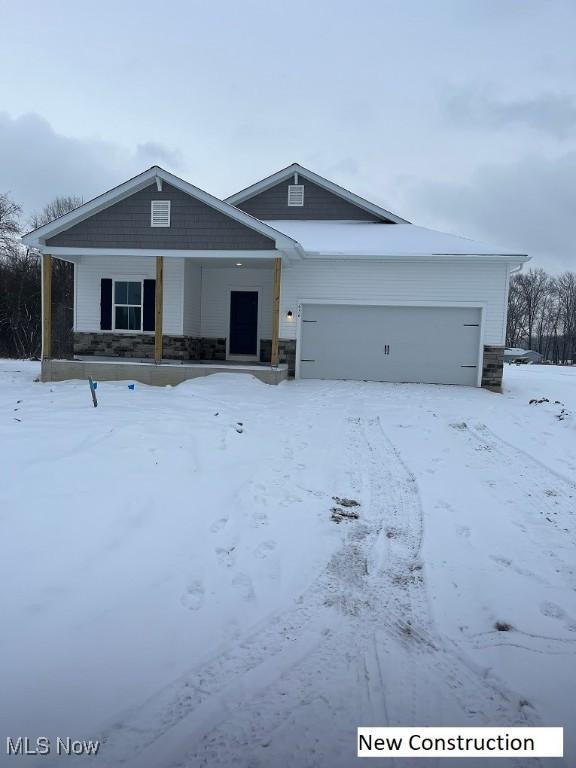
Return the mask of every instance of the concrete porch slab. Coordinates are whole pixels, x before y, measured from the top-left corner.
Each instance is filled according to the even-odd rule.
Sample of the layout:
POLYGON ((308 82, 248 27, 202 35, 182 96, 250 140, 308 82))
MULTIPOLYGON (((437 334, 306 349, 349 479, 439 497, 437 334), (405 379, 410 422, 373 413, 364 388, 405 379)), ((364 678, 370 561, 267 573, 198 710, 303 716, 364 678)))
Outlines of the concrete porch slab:
POLYGON ((101 359, 97 360, 64 360, 51 359, 41 361, 41 381, 48 382, 76 379, 86 380, 90 377, 100 381, 121 381, 128 380, 156 386, 177 385, 187 380, 216 373, 247 373, 268 384, 277 384, 288 378, 288 367, 285 363, 275 367, 265 364, 239 364, 231 362, 194 362, 166 361, 159 364, 150 361, 101 359))

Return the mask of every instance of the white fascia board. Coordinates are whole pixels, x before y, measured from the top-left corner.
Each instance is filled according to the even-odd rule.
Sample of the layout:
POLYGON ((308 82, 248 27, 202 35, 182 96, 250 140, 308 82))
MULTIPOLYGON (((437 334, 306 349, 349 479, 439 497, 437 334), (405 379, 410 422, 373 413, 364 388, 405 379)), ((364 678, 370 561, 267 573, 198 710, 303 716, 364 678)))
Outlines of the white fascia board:
POLYGON ((319 175, 295 163, 280 171, 226 198, 225 202, 235 205, 260 193, 289 177, 295 173, 355 205, 377 216, 386 218, 395 223, 406 224, 410 222, 363 198, 319 175))
POLYGON ((162 256, 168 258, 217 259, 256 260, 271 259, 284 257, 288 262, 300 257, 295 249, 273 250, 197 250, 161 249, 138 249, 58 247, 41 245, 38 250, 58 258, 73 260, 74 257, 90 257, 109 256, 122 258, 139 257, 151 257, 162 256))
POLYGON ((531 259, 528 255, 501 254, 430 254, 426 253, 394 254, 357 253, 353 254, 346 252, 321 252, 305 251, 304 259, 314 260, 355 261, 388 261, 441 262, 469 262, 473 261, 518 264, 522 265, 531 259))
POLYGON ((57 234, 101 211, 113 204, 146 187, 154 180, 160 169, 156 168, 151 168, 137 176, 109 190, 57 219, 42 226, 22 236, 22 241, 27 245, 36 247, 43 244, 44 240, 57 234))
POLYGON ((46 239, 52 237, 153 183, 159 178, 227 216, 273 240, 278 248, 294 249, 298 242, 278 231, 254 217, 215 197, 157 166, 153 166, 139 175, 108 191, 59 218, 23 236, 22 240, 27 246, 38 247, 44 244, 46 239))

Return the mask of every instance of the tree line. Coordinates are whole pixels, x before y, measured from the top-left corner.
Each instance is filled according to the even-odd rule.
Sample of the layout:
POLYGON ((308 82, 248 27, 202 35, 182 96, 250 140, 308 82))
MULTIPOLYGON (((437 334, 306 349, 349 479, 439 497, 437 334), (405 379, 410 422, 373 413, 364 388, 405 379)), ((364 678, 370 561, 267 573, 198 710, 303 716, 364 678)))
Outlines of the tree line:
MULTIPOLYGON (((24 220, 22 208, 7 195, 0 193, 0 357, 32 358, 41 355, 41 272, 39 251, 25 247, 20 240, 21 234, 50 222, 82 204, 83 200, 76 196, 57 197, 28 219, 24 220)), ((539 351, 547 361, 564 364, 576 361, 576 273, 567 271, 555 276, 537 268, 512 274, 509 290, 506 347, 522 347, 539 351)), ((73 265, 55 258, 53 262, 52 316, 53 334, 52 343, 53 355, 67 358, 73 351, 73 334, 74 278, 73 265)))
MULTIPOLYGON (((57 197, 26 220, 23 215, 22 208, 5 193, 0 193, 0 357, 31 358, 39 357, 41 349, 41 267, 40 252, 27 248, 21 243, 20 236, 25 232, 46 224, 82 204, 82 199, 75 196, 57 197)), ((73 337, 74 273, 72 264, 55 258, 53 264, 52 315, 53 334, 52 338, 53 354, 59 357, 69 357, 73 350, 73 337)))
POLYGON ((512 274, 509 290, 506 347, 520 347, 534 350, 542 354, 545 360, 561 364, 576 363, 576 272, 566 271, 558 275, 551 275, 541 268, 536 268, 512 274))

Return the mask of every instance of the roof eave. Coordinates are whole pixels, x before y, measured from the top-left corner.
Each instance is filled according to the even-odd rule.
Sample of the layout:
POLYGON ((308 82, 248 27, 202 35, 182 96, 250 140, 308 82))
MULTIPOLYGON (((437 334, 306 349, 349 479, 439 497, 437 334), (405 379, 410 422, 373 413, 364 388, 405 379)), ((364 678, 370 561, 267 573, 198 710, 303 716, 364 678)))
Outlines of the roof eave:
POLYGON ((44 246, 46 239, 52 237, 109 207, 154 182, 158 176, 169 184, 181 190, 239 222, 273 240, 278 249, 294 250, 297 241, 247 213, 221 200, 157 166, 151 168, 100 195, 57 219, 22 236, 22 242, 31 247, 44 246))
POLYGON ((408 253, 387 253, 377 252, 319 251, 303 248, 305 257, 328 259, 342 259, 357 260, 364 259, 397 261, 395 260, 436 261, 452 261, 460 259, 470 261, 475 260, 522 264, 528 262, 531 257, 523 254, 469 253, 432 253, 428 252, 408 253))

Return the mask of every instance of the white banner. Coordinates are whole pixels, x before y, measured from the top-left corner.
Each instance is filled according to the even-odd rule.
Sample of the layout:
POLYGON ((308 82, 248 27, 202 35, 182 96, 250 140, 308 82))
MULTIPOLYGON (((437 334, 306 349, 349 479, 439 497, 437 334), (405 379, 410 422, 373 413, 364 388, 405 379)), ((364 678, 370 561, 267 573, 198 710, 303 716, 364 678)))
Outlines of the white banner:
POLYGON ((515 756, 534 757, 563 757, 563 728, 559 727, 426 727, 418 728, 396 727, 358 727, 357 757, 469 757, 511 757, 515 756))

